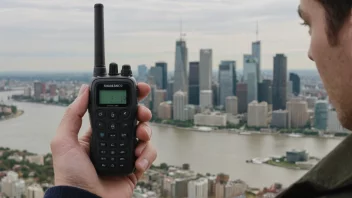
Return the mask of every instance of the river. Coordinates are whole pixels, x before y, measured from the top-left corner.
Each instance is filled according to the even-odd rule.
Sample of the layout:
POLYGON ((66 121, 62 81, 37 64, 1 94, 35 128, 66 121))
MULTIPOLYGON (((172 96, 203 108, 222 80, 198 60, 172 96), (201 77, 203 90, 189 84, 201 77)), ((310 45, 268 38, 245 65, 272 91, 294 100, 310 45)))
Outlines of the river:
MULTIPOLYGON (((189 163, 192 170, 201 173, 225 173, 230 175, 231 179, 242 179, 251 186, 256 187, 263 187, 268 186, 276 182, 280 182, 286 186, 291 184, 307 172, 301 170, 299 171, 265 165, 248 164, 244 161, 256 157, 263 157, 282 155, 288 150, 295 149, 306 149, 312 155, 318 157, 323 157, 341 142, 342 139, 328 139, 311 137, 297 138, 284 136, 266 135, 251 135, 249 136, 225 133, 213 132, 196 132, 185 130, 176 129, 171 127, 152 126, 153 132, 152 141, 158 152, 158 157, 155 164, 159 164, 164 162, 171 165, 181 165, 184 163, 189 163)), ((49 144, 64 113, 66 107, 61 107, 41 104, 7 101, 7 96, 11 94, 10 92, 0 92, 0 100, 17 105, 19 109, 24 110, 24 114, 20 117, 4 121, 0 121, 0 146, 7 147, 14 149, 25 149, 29 151, 42 154, 50 152, 50 148, 49 144)), ((86 113, 81 131, 87 130, 89 123, 88 117, 86 113)))

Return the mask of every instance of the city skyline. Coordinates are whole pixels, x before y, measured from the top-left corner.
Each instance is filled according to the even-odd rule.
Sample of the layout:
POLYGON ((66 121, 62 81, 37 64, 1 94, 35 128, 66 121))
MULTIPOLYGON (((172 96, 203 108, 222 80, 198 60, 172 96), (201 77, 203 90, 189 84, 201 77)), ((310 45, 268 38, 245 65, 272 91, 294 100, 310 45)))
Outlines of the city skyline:
MULTIPOLYGON (((229 1, 207 1, 200 3, 196 1, 137 1, 120 3, 110 0, 103 2, 105 6, 106 52, 106 59, 107 63, 114 61, 120 65, 125 64, 130 64, 135 68, 141 64, 145 64, 149 67, 160 61, 168 62, 169 71, 174 70, 175 54, 174 44, 180 34, 180 20, 184 21, 182 31, 186 33, 185 39, 189 50, 188 61, 199 61, 199 49, 213 49, 213 69, 217 69, 222 60, 236 60, 239 70, 243 69, 243 54, 251 53, 251 43, 256 41, 256 22, 259 22, 259 34, 258 38, 262 44, 262 57, 261 66, 262 70, 273 68, 272 60, 276 53, 283 53, 288 56, 288 69, 315 69, 314 64, 307 57, 309 38, 306 28, 299 26, 300 20, 297 15, 296 11, 299 1, 293 0, 282 2, 277 0, 249 1, 238 1, 234 3, 229 1)), ((90 71, 93 65, 93 4, 81 0, 65 4, 57 0, 49 2, 43 1, 11 1, 5 0, 0 11, 0 29, 2 33, 0 51, 0 58, 4 65, 0 66, 0 71, 68 71, 72 70, 83 71, 90 71)))

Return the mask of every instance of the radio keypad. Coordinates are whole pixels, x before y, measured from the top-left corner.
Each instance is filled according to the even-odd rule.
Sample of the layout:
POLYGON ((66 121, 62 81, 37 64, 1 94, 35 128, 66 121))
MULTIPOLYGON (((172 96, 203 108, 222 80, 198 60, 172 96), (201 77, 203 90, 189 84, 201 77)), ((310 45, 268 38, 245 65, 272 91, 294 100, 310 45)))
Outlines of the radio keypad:
POLYGON ((112 111, 111 111, 109 115, 110 118, 112 119, 116 119, 117 117, 117 116, 116 112, 112 111))
POLYGON ((126 164, 128 160, 128 155, 127 155, 129 151, 127 146, 128 142, 126 140, 131 132, 131 127, 130 123, 124 122, 119 122, 125 120, 130 116, 130 112, 127 110, 123 110, 119 113, 114 111, 105 112, 99 109, 98 114, 98 119, 104 118, 97 122, 96 128, 103 131, 99 132, 98 135, 103 142, 99 142, 98 146, 100 156, 99 157, 100 163, 101 161, 100 167, 103 168, 113 169, 118 167, 122 168, 126 167, 126 164), (103 129, 108 129, 107 131, 103 129), (111 120, 114 119, 114 121, 111 120))

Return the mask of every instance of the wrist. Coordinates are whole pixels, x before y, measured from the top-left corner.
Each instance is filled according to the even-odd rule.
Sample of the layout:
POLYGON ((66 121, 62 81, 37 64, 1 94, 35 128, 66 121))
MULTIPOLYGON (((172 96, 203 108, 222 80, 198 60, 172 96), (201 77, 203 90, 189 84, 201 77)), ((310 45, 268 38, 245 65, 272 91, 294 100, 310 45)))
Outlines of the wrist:
POLYGON ((93 194, 97 196, 99 195, 99 192, 97 190, 97 186, 95 186, 86 182, 86 181, 81 180, 78 178, 73 178, 69 177, 69 178, 62 179, 64 178, 55 178, 55 186, 58 187, 64 187, 68 188, 70 187, 75 189, 79 189, 93 194))
POLYGON ((79 187, 61 185, 59 186, 55 186, 51 188, 48 189, 45 193, 45 194, 44 198, 54 197, 63 197, 68 198, 73 197, 77 197, 96 198, 102 198, 97 195, 84 189, 78 188, 79 187))

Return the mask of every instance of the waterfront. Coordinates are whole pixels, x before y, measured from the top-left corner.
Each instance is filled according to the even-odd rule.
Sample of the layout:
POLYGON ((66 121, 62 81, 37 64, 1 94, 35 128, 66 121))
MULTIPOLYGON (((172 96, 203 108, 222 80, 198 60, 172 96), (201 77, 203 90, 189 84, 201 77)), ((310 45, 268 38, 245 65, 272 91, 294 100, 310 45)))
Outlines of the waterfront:
MULTIPOLYGON (((251 186, 258 187, 262 187, 270 185, 275 182, 279 182, 288 185, 296 180, 307 171, 286 169, 265 165, 247 164, 245 161, 251 158, 259 157, 263 158, 271 155, 278 156, 288 150, 295 149, 305 149, 312 155, 321 158, 334 148, 342 139, 333 139, 310 137, 298 138, 290 137, 283 135, 242 135, 227 133, 220 133, 216 132, 208 133, 185 130, 164 126, 159 126, 153 125, 153 142, 158 151, 158 157, 155 164, 165 163, 173 165, 180 165, 184 163, 189 163, 192 169, 203 174, 209 172, 215 174, 221 172, 229 174, 232 179, 242 179, 251 186)), ((66 108, 62 107, 32 103, 13 102, 20 109, 24 110, 25 114, 15 119, 11 119, 0 123, 0 146, 10 147, 14 149, 25 149, 31 152, 44 154, 50 151, 49 143, 55 133, 58 124, 66 108)), ((88 126, 88 118, 86 114, 83 125, 83 130, 87 130, 88 126)), ((5 99, 9 92, 1 92, 0 99, 5 99)))

